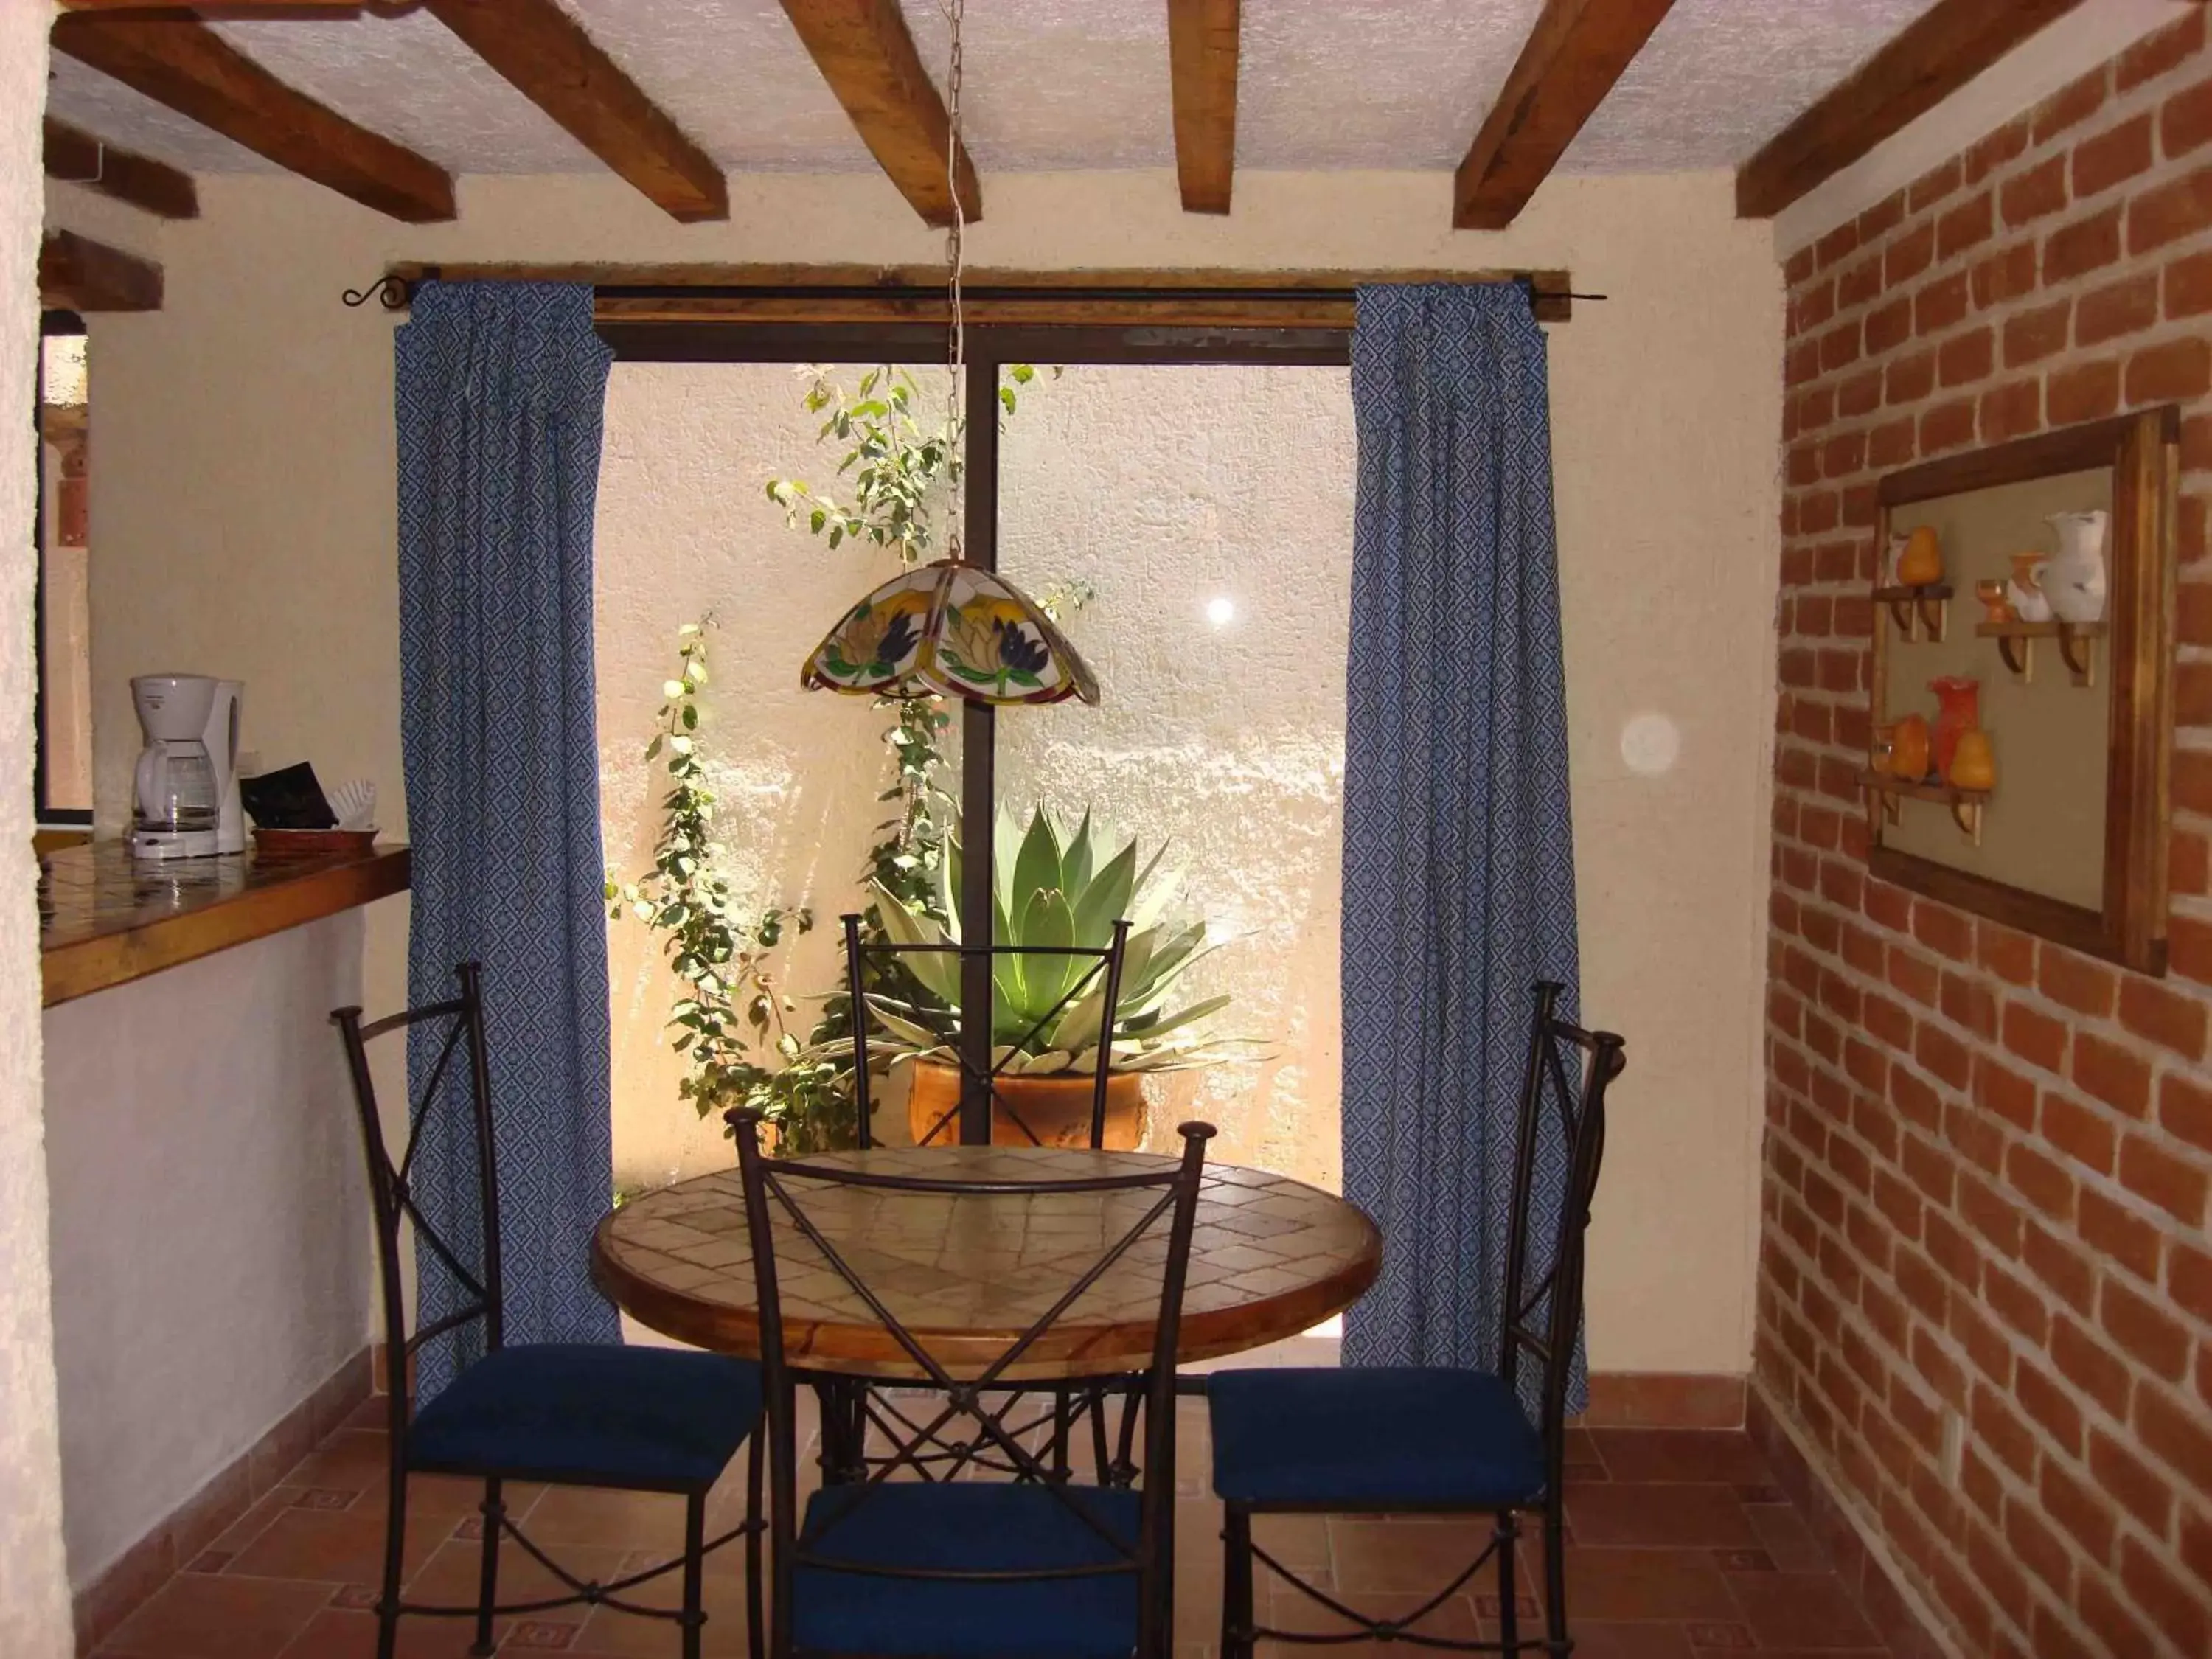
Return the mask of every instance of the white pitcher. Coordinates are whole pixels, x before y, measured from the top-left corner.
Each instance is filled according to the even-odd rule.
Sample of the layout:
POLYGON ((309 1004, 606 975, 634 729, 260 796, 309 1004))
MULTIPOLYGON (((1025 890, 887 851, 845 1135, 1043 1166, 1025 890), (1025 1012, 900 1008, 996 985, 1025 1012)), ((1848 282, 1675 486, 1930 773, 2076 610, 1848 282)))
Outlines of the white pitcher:
POLYGON ((2058 513, 2047 518, 2057 542, 2057 554, 2039 568, 2039 583, 2057 619, 2074 623, 2096 623, 2104 618, 2107 592, 2107 577, 2105 550, 2110 514, 2102 509, 2058 513))

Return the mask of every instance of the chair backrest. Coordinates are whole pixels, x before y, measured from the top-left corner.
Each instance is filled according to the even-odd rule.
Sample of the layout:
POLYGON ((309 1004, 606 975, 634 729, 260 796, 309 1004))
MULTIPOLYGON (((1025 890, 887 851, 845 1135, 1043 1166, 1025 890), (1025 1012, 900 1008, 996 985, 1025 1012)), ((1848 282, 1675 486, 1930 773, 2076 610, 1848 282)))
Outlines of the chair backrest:
POLYGON ((408 1423, 409 1361, 425 1343, 481 1319, 486 1351, 499 1349, 503 1340, 501 1258, 489 1066, 485 1042, 480 963, 470 961, 457 967, 459 994, 448 1000, 411 1009, 364 1024, 359 1006, 341 1008, 331 1013, 345 1050, 368 1172, 383 1307, 388 1388, 395 1440, 408 1423), (457 1060, 465 1067, 481 1222, 479 1260, 471 1265, 466 1246, 454 1243, 423 1216, 410 1183, 427 1121, 453 1092, 448 1086, 457 1060), (368 1044, 398 1031, 409 1033, 409 1048, 427 1059, 422 1091, 411 1101, 396 1158, 383 1124, 369 1063, 368 1044), (461 1297, 460 1305, 409 1333, 400 1252, 400 1231, 411 1222, 417 1251, 429 1251, 454 1279, 461 1297))
MULTIPOLYGON (((1055 1000, 1005 1046, 993 1031, 994 1048, 1007 1051, 987 1067, 977 1066, 959 1037, 968 1014, 912 1003, 898 1017, 939 1036, 957 1059, 964 1096, 971 1085, 988 1091, 994 1125, 1001 1118, 1016 1127, 1022 1145, 1044 1144, 998 1088, 1009 1064, 1096 988, 1103 999, 1091 1054, 1092 1105, 1087 1143, 1093 1151, 1103 1147, 1113 1040, 1130 923, 1125 918, 1114 921, 1106 945, 1091 947, 871 941, 863 939, 861 916, 848 913, 842 917, 847 959, 847 992, 852 1010, 858 1146, 872 1146, 872 1082, 869 1051, 871 1023, 888 1030, 880 986, 901 979, 920 991, 910 968, 917 957, 942 957, 962 965, 979 957, 989 960, 994 988, 999 963, 1031 959, 1060 969, 1055 1000)), ((919 1145, 954 1144, 960 1139, 957 1103, 915 1135, 919 1145)))
MULTIPOLYGON (((796 1535, 793 1376, 787 1359, 775 1231, 781 1218, 811 1248, 806 1274, 818 1284, 826 1270, 856 1297, 912 1364, 919 1382, 944 1396, 911 1417, 871 1407, 866 1418, 890 1441, 889 1455, 867 1460, 852 1504, 864 1505, 873 1491, 893 1479, 957 1480, 981 1465, 1042 1486, 1074 1510, 1108 1545, 1109 1565, 1096 1568, 998 1571, 995 1579, 1068 1579, 1101 1571, 1136 1574, 1147 1627, 1139 1653, 1165 1653, 1169 1633, 1155 1627, 1172 1560, 1176 1366, 1185 1280, 1211 1124, 1184 1122, 1181 1158, 1139 1169, 1036 1181, 925 1177, 870 1169, 865 1161, 823 1163, 767 1158, 759 1146, 760 1115, 741 1109, 727 1114, 738 1148, 761 1328, 761 1355, 770 1434, 772 1606, 779 1635, 770 1650, 784 1653, 793 1571, 801 1565, 856 1570, 837 1559, 834 1535, 854 1510, 811 1539, 796 1535), (1096 1260, 1054 1265, 1049 1284, 1026 1278, 1023 1288, 1049 1305, 983 1365, 971 1356, 954 1371, 888 1306, 884 1288, 870 1285, 820 1228, 807 1200, 842 1189, 914 1198, 1017 1204, 1072 1194, 1133 1194, 1131 1219, 1106 1225, 1104 1248, 1096 1260), (1134 1380, 1144 1401, 1146 1444, 1137 1537, 1115 1537, 1082 1502, 1087 1488, 1057 1480, 1006 1418, 1027 1396, 1008 1386, 1010 1372, 1079 1302, 1086 1291, 1133 1253, 1136 1263, 1158 1259, 1161 1281, 1149 1366, 1134 1380)), ((970 1573, 921 1568, 869 1571, 895 1577, 973 1581, 970 1573)))
POLYGON ((1606 1089, 1625 1067, 1624 1041, 1614 1033, 1587 1031, 1557 1016, 1563 984, 1541 981, 1536 984, 1529 1049, 1516 1126, 1500 1358, 1501 1377, 1526 1399, 1519 1371, 1524 1356, 1537 1367, 1534 1390, 1553 1491, 1558 1490, 1563 1457, 1565 1403, 1582 1318, 1585 1237, 1604 1146, 1606 1089), (1531 1224, 1540 1161, 1546 1188, 1557 1188, 1559 1209, 1548 1225, 1531 1224), (1556 1148, 1556 1158, 1545 1157, 1547 1146, 1556 1148))

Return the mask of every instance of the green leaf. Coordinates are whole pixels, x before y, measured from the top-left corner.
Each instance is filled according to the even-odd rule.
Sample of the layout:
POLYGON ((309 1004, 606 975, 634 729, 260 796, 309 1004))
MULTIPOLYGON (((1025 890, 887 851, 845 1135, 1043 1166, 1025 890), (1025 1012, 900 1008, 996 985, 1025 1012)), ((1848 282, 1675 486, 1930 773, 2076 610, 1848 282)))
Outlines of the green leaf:
POLYGON ((1021 916, 1030 896, 1044 890, 1062 888, 1060 844, 1048 812, 1040 805, 1022 842, 1011 872, 1011 881, 1006 890, 1009 914, 1021 916))

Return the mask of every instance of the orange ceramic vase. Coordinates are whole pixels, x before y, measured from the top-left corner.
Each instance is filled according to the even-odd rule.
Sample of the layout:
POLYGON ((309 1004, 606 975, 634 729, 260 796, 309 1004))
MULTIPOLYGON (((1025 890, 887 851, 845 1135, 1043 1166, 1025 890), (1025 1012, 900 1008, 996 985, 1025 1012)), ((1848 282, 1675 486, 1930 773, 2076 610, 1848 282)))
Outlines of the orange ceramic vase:
POLYGON ((1930 758, 1930 732, 1925 716, 1912 713, 1896 723, 1891 743, 1889 772, 1905 781, 1918 782, 1926 779, 1930 758))
POLYGON ((1993 789, 1996 780, 1993 750, 1988 732, 1976 726, 1958 734, 1947 780, 1958 788, 1981 791, 1993 789))
POLYGON ((1955 750, 1961 732, 1978 726, 1978 679, 1946 675, 1929 682, 1929 688, 1938 697, 1939 711, 1933 734, 1933 757, 1938 774, 1947 781, 1952 781, 1951 770, 1955 750))
POLYGON ((1911 587, 1930 586, 1941 581, 1943 571, 1939 536, 1932 527, 1923 526, 1912 530, 1898 562, 1898 579, 1900 585, 1911 587))

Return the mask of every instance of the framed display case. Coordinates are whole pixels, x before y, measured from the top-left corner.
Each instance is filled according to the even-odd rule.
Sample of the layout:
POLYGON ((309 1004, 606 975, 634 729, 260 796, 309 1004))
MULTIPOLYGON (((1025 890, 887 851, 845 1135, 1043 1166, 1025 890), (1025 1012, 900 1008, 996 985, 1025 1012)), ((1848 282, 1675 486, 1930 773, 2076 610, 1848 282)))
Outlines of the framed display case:
POLYGON ((1870 709, 1875 744, 1859 779, 1869 818, 1871 872, 1897 884, 2148 973, 2164 973, 2178 411, 2168 406, 1936 460, 1885 476, 1879 485, 1870 709))

